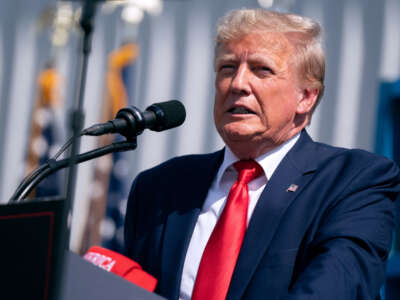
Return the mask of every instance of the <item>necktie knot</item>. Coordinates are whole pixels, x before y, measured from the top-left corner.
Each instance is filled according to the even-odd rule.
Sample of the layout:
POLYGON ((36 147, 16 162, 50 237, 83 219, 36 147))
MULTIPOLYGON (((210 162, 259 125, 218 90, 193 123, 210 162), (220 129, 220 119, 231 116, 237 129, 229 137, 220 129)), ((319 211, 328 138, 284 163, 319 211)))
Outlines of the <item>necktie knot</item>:
POLYGON ((262 174, 263 170, 262 168, 256 161, 252 160, 241 160, 233 164, 238 173, 238 182, 242 182, 245 184, 247 184, 262 174))

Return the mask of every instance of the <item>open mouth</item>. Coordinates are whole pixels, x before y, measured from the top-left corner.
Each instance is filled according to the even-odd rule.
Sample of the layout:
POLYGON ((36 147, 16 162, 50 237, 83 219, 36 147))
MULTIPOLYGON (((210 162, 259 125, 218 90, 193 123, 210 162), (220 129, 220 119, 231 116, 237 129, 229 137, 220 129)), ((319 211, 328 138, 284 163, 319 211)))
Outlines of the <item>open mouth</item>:
POLYGON ((234 107, 229 110, 230 113, 235 114, 254 114, 256 113, 244 107, 234 107))

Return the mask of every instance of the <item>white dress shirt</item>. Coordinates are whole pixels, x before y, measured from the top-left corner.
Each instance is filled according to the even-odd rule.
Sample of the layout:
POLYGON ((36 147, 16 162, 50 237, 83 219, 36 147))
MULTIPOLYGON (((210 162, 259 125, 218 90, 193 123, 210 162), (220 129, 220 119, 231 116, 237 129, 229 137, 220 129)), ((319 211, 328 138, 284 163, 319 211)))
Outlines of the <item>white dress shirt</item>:
MULTIPOLYGON (((224 159, 210 188, 195 226, 189 245, 184 264, 180 289, 180 294, 179 299, 184 300, 191 299, 193 289, 198 269, 204 249, 222 211, 226 202, 227 196, 231 188, 237 177, 237 173, 232 164, 239 160, 228 147, 225 147, 224 159)), ((258 200, 265 186, 279 164, 289 150, 294 146, 300 135, 300 133, 293 138, 271 151, 261 156, 256 159, 264 171, 265 174, 255 179, 248 184, 249 196, 249 202, 247 224, 248 224, 258 200)))

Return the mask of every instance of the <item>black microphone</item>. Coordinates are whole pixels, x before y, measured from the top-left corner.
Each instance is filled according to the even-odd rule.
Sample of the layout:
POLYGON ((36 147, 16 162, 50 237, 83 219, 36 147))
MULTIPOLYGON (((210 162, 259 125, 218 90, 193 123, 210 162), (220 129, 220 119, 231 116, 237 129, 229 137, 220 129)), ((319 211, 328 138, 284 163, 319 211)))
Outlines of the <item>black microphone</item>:
POLYGON ((143 112, 134 106, 129 106, 118 111, 116 118, 105 123, 97 124, 83 130, 82 134, 85 135, 97 136, 109 133, 119 133, 129 139, 141 134, 147 128, 154 131, 161 131, 173 128, 179 126, 184 122, 186 115, 185 109, 182 103, 176 100, 172 100, 164 102, 155 103, 150 106, 143 112))

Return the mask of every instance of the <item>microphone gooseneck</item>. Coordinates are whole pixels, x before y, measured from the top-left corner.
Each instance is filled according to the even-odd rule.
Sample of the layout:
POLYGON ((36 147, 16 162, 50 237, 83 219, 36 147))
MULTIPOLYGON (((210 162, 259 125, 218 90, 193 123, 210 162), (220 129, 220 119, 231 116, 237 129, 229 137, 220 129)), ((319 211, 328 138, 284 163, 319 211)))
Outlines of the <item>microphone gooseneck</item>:
POLYGON ((105 123, 97 124, 83 130, 82 134, 96 136, 111 133, 118 133, 129 139, 133 138, 142 133, 144 129, 149 129, 155 131, 161 131, 173 128, 181 125, 184 121, 186 117, 186 112, 182 103, 176 100, 171 100, 166 102, 155 103, 150 106, 143 112, 134 106, 128 106, 118 111, 116 118, 105 123))

